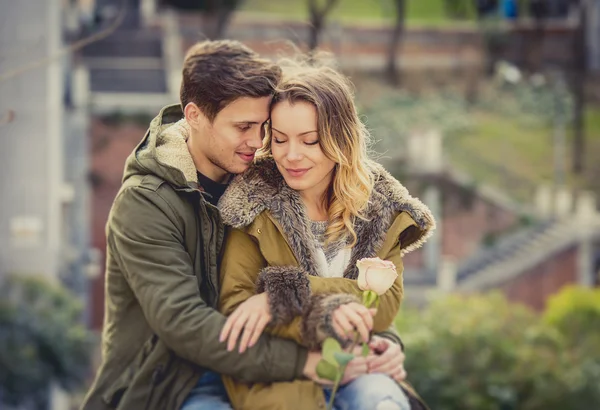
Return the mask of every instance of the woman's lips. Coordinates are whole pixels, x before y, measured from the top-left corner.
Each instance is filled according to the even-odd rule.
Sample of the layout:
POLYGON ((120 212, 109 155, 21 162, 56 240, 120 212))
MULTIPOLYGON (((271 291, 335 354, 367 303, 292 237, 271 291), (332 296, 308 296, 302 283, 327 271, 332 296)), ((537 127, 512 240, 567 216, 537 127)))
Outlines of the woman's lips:
POLYGON ((304 168, 306 169, 286 169, 286 170, 290 176, 295 177, 300 177, 306 174, 309 170, 309 168, 304 168))

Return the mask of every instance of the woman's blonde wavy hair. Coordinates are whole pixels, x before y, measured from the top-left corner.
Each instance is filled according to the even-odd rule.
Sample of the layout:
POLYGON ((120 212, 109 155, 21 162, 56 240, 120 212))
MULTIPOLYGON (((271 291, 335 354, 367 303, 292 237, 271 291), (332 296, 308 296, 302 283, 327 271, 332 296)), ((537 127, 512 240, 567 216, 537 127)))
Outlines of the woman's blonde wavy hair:
MULTIPOLYGON (((368 157, 369 132, 361 121, 354 103, 353 87, 349 79, 334 69, 326 66, 316 66, 296 61, 285 60, 279 63, 283 68, 283 77, 276 90, 271 107, 281 102, 286 101, 293 103, 301 101, 311 103, 317 110, 317 128, 320 145, 326 157, 335 162, 334 174, 329 188, 324 199, 328 212, 329 223, 326 233, 326 243, 352 238, 348 246, 353 246, 357 240, 354 225, 355 218, 363 218, 363 212, 367 207, 373 187, 372 163, 368 157)), ((265 141, 260 156, 271 156, 272 136, 270 126, 267 126, 265 141)))

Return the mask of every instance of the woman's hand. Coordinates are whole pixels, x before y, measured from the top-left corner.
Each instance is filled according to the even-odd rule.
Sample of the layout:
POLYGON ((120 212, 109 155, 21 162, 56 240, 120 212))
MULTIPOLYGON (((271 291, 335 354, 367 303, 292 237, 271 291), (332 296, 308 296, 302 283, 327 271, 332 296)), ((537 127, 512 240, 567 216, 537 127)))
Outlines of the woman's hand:
POLYGON ((369 309, 359 303, 353 302, 339 306, 332 314, 332 324, 335 331, 339 337, 352 340, 356 331, 360 334, 363 342, 367 343, 369 340, 369 334, 373 327, 373 317, 376 313, 376 309, 369 309))
POLYGON ((227 340, 227 347, 228 351, 234 350, 236 343, 241 335, 239 347, 239 353, 243 353, 248 348, 253 346, 257 341, 261 334, 272 319, 272 317, 269 306, 267 292, 250 297, 237 307, 235 311, 229 316, 220 334, 220 342, 227 340))
MULTIPOLYGON (((368 363, 370 356, 366 358, 362 356, 362 348, 358 346, 351 352, 356 356, 348 363, 344 373, 343 379, 341 380, 340 385, 344 385, 363 375, 368 374, 368 363)), ((322 358, 321 352, 309 352, 304 369, 304 376, 313 381, 324 386, 333 386, 333 381, 322 379, 317 375, 316 368, 318 363, 322 358)))
POLYGON ((404 364, 405 356, 401 349, 400 345, 394 343, 390 340, 378 336, 374 336, 369 344, 371 351, 375 354, 367 356, 368 373, 382 373, 387 375, 399 382, 405 380, 407 376, 404 364))

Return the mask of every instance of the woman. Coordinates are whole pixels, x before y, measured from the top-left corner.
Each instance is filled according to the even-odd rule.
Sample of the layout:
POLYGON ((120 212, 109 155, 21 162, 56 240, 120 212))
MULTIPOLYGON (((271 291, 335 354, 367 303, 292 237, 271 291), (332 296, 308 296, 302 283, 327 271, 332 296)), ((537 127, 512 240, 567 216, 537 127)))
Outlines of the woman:
MULTIPOLYGON (((300 67, 286 72, 273 100, 270 123, 262 154, 248 171, 234 180, 219 203, 224 222, 233 228, 227 238, 222 259, 220 309, 228 315, 234 312, 229 324, 236 322, 236 329, 242 328, 241 350, 251 345, 270 320, 269 333, 293 339, 312 349, 318 349, 325 338, 334 337, 347 345, 357 330, 363 340, 368 339, 370 331, 382 332, 392 324, 402 300, 402 255, 420 246, 435 227, 433 217, 423 204, 409 195, 405 188, 378 165, 367 158, 367 131, 358 118, 349 81, 331 68, 300 67), (382 296, 375 316, 360 304, 356 263, 359 259, 377 256, 395 263, 399 276, 391 289, 382 296), (265 293, 264 314, 233 311, 244 301, 256 293, 265 293)), ((265 385, 247 385, 225 377, 224 381, 234 409, 276 408, 281 409, 309 409, 321 407, 329 390, 309 380, 265 385)), ((376 403, 389 401, 393 408, 408 409, 407 398, 393 379, 395 375, 367 374, 341 387, 336 396, 336 407, 353 408, 375 408, 376 403)), ((239 333, 233 331, 228 342, 235 344, 239 333)))

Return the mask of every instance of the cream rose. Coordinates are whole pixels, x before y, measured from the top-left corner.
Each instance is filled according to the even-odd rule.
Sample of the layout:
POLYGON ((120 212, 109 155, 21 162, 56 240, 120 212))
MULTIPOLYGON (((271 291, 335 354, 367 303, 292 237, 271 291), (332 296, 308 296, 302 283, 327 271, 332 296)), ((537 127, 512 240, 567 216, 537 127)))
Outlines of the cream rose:
POLYGON ((394 283, 398 275, 394 263, 377 258, 365 258, 357 261, 356 265, 359 271, 357 282, 360 289, 364 291, 369 290, 373 291, 379 295, 384 294, 394 283))

